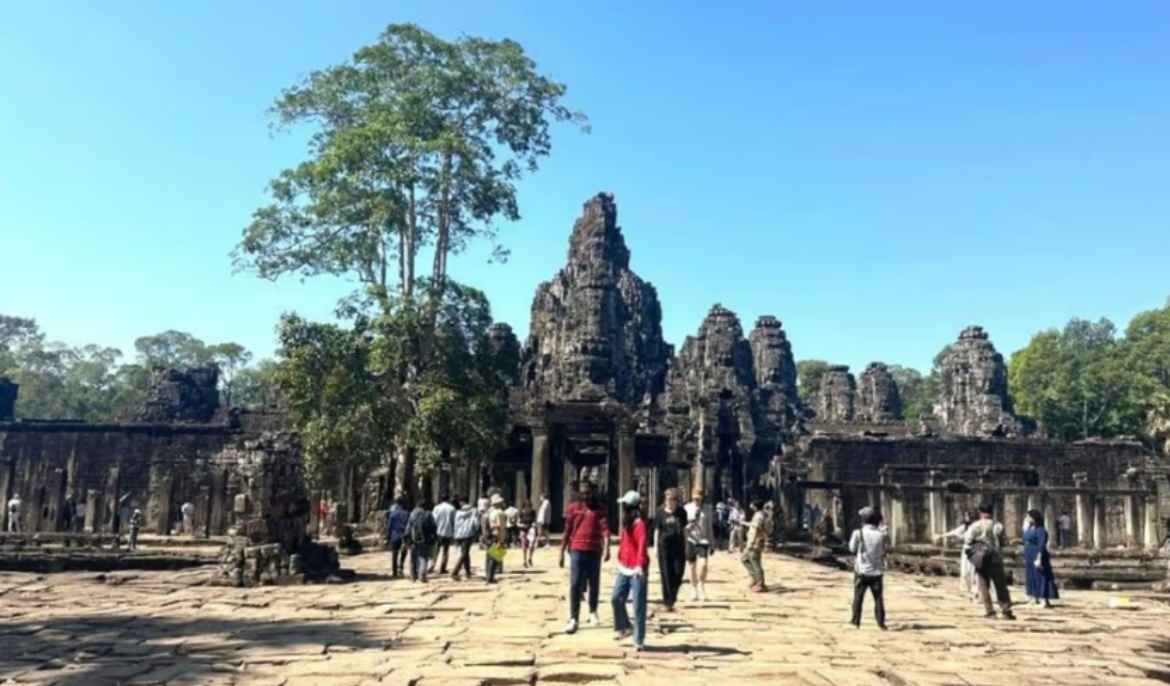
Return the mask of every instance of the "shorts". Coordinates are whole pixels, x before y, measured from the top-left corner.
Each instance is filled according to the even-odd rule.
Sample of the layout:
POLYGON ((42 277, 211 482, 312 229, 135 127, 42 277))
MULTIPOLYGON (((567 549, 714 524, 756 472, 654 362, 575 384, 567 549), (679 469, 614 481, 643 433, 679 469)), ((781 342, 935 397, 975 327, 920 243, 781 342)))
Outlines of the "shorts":
POLYGON ((687 542, 686 547, 686 561, 693 564, 700 556, 705 559, 709 557, 710 547, 709 545, 687 542))

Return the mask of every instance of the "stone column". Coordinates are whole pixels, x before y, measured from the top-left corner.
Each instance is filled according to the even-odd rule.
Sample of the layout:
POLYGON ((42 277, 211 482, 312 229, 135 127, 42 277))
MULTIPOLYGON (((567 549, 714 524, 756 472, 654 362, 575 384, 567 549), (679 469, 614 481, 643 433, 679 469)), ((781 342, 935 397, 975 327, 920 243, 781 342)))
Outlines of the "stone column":
POLYGON ((1149 495, 1144 498, 1144 545, 1147 550, 1157 550, 1161 541, 1159 534, 1158 501, 1156 496, 1149 495))
MULTIPOLYGON (((942 492, 935 490, 931 490, 928 494, 928 510, 930 524, 929 531, 933 543, 933 537, 946 532, 945 512, 942 500, 942 492)), ((937 487, 939 483, 940 472, 936 470, 932 470, 929 474, 928 484, 933 487, 937 487)))
POLYGON ((1076 480, 1076 486, 1079 490, 1075 495, 1077 546, 1085 548, 1090 547, 1091 543, 1090 538, 1092 517, 1091 496, 1085 492, 1087 485, 1083 480, 1076 480))
POLYGON ((890 520, 889 528, 891 539, 891 545, 895 546, 909 543, 909 531, 904 500, 904 493, 900 490, 896 489, 889 492, 890 510, 889 516, 890 520))
POLYGON ((1092 527, 1093 547, 1098 550, 1104 547, 1104 498, 1099 496, 1092 497, 1092 527))
POLYGON ((1136 548, 1138 545, 1138 539, 1137 530, 1138 524, 1137 519, 1138 513, 1141 509, 1138 495, 1126 495, 1123 500, 1125 524, 1125 544, 1127 548, 1136 548))
POLYGON ((618 430, 618 482, 619 498, 634 487, 634 472, 636 457, 636 449, 634 427, 621 423, 618 430))
POLYGON ((82 528, 86 532, 98 532, 101 520, 100 512, 104 510, 99 489, 87 489, 86 498, 86 508, 85 521, 82 528))
POLYGON ((1058 514, 1056 510, 1054 499, 1049 496, 1043 497, 1043 512, 1045 525, 1054 541, 1059 528, 1058 518, 1058 514))
POLYGON ((549 432, 546 426, 537 425, 532 427, 531 486, 531 494, 534 507, 539 505, 543 496, 549 493, 550 461, 550 453, 549 432))

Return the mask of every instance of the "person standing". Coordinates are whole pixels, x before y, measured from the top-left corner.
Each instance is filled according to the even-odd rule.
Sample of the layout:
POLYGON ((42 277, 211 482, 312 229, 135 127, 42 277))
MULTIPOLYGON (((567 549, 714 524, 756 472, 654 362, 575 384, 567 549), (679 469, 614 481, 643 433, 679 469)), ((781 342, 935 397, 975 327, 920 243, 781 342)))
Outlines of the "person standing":
POLYGON ((405 499, 399 498, 391 507, 387 515, 386 537, 390 547, 392 558, 391 570, 393 577, 401 577, 403 564, 405 560, 407 550, 406 543, 407 525, 409 521, 409 513, 406 509, 405 499))
POLYGON ((519 534, 520 530, 519 519, 519 510, 514 502, 506 508, 504 512, 506 521, 506 532, 507 538, 505 544, 508 548, 519 544, 519 534))
POLYGON ((600 571, 602 562, 609 560, 609 531, 607 517, 594 492, 591 481, 582 481, 580 498, 567 522, 561 550, 560 567, 564 567, 564 553, 567 548, 571 559, 570 584, 570 618, 565 628, 565 633, 574 634, 578 628, 581 598, 588 586, 589 622, 593 626, 601 623, 598 615, 600 571))
POLYGON ((1071 536, 1073 520, 1069 512, 1065 509, 1058 518, 1057 542, 1059 548, 1067 548, 1071 546, 1071 536))
POLYGON ((640 510, 641 497, 637 491, 630 490, 622 498, 623 512, 617 560, 617 570, 611 602, 614 615, 614 622, 617 640, 622 640, 632 632, 635 651, 642 651, 644 646, 647 603, 647 588, 649 559, 646 524, 640 510), (632 598, 634 609, 634 620, 631 626, 625 603, 632 598))
POLYGON ((182 520, 182 530, 185 535, 190 536, 194 536, 194 520, 195 506, 188 501, 183 503, 180 509, 182 520))
POLYGON ((455 500, 456 511, 454 520, 453 539, 458 548, 458 557, 452 572, 452 579, 459 582, 461 569, 468 579, 472 578, 471 558, 471 548, 477 537, 479 526, 479 514, 470 502, 465 503, 458 496, 455 500))
POLYGON ((1036 605, 1042 603, 1045 608, 1051 608, 1051 600, 1059 598, 1051 563, 1049 548, 1049 536, 1044 524, 1042 512, 1036 510, 1030 510, 1027 517, 1031 522, 1031 527, 1025 531, 1023 538, 1027 595, 1035 600, 1036 605))
POLYGON ((1007 587, 1002 556, 1000 552, 1003 543, 1004 529, 1002 524, 993 520, 991 505, 985 503, 979 507, 979 519, 970 526, 963 537, 976 575, 981 599, 985 609, 985 617, 992 618, 996 617, 990 598, 990 586, 994 585, 999 606, 1003 619, 1014 620, 1015 617, 1011 609, 1012 604, 1009 591, 1007 587))
POLYGON ((491 506, 487 514, 487 532, 485 536, 487 551, 485 563, 486 580, 489 585, 497 583, 496 576, 504 571, 502 558, 498 559, 493 549, 497 546, 504 547, 506 539, 506 526, 505 503, 504 498, 498 493, 491 495, 491 506))
POLYGON ((547 494, 543 494, 541 500, 537 514, 538 537, 540 541, 540 546, 547 546, 549 541, 549 531, 551 523, 551 503, 547 494))
POLYGON ((655 515, 655 542, 664 604, 667 612, 673 612, 684 575, 686 564, 686 511, 679 505, 679 491, 675 488, 668 488, 664 494, 664 504, 655 515))
POLYGON ((862 528, 854 530, 849 545, 850 551, 855 554, 854 577, 854 589, 851 624, 860 629, 861 616, 866 589, 872 593, 874 601, 875 620, 882 631, 887 630, 883 591, 884 558, 887 550, 888 534, 880 528, 883 516, 873 508, 867 507, 859 511, 862 524, 862 528))
POLYGON ((969 547, 964 540, 965 533, 978 517, 974 511, 966 511, 963 522, 953 530, 936 535, 934 540, 945 540, 949 538, 957 538, 962 544, 959 559, 960 567, 959 586, 961 595, 971 600, 979 600, 976 576, 967 552, 969 547))
POLYGON ((437 541, 437 533, 435 520, 430 510, 431 506, 429 500, 421 499, 411 514, 407 526, 407 535, 410 541, 411 565, 411 574, 412 580, 427 583, 430 563, 437 541))
POLYGON ((447 574, 449 550, 454 537, 454 531, 456 507, 449 502, 448 494, 443 493, 440 497, 440 502, 434 508, 432 512, 436 527, 437 541, 438 550, 434 558, 431 562, 431 572, 434 572, 437 565, 441 574, 447 574))
POLYGON ((533 565, 532 557, 536 546, 536 513, 529 502, 523 501, 520 506, 518 516, 520 532, 519 536, 523 559, 523 565, 526 569, 533 565))
POLYGON ((74 517, 74 533, 80 533, 84 532, 87 509, 87 502, 84 500, 80 500, 77 504, 74 517))
POLYGON ((726 502, 721 500, 716 503, 713 524, 714 537, 712 542, 714 548, 721 550, 726 550, 725 541, 728 531, 728 508, 726 502))
POLYGON ((63 531, 68 532, 72 531, 73 525, 73 520, 76 515, 76 506, 72 497, 68 497, 62 505, 61 515, 63 531))
POLYGON ((129 534, 128 551, 132 552, 137 549, 137 542, 139 533, 144 521, 144 517, 142 512, 139 508, 134 508, 132 513, 129 518, 129 534))
POLYGON ((714 537, 711 507, 704 504, 704 492, 700 489, 695 489, 692 495, 692 501, 686 505, 687 527, 687 544, 686 557, 690 567, 691 601, 706 600, 705 584, 708 572, 708 561, 714 537))
POLYGON ((771 537, 772 529, 772 521, 769 509, 760 497, 754 497, 751 502, 751 506, 753 513, 741 561, 747 570, 753 583, 750 589, 754 592, 767 592, 765 574, 762 565, 762 554, 771 537))
POLYGON ((7 528, 9 533, 16 533, 21 531, 21 507, 22 503, 20 497, 15 495, 8 501, 7 508, 7 519, 8 517, 7 528))
POLYGON ((729 526, 731 530, 729 547, 731 551, 742 553, 744 545, 745 523, 745 514, 738 501, 732 500, 729 510, 729 526))

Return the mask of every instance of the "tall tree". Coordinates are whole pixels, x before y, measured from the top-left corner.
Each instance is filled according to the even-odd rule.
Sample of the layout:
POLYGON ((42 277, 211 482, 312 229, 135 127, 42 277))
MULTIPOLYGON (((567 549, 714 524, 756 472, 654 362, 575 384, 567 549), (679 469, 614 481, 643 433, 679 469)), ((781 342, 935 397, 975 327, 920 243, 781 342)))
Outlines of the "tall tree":
POLYGON ((819 390, 821 379, 827 371, 830 364, 824 360, 814 359, 797 361, 798 397, 806 404, 811 403, 814 396, 819 390))
POLYGON ((212 361, 212 353, 203 341, 189 333, 175 330, 168 330, 157 334, 137 338, 134 343, 141 364, 146 367, 175 367, 179 368, 199 366, 212 361))
POLYGON ((211 361, 219 367, 220 375, 221 394, 223 398, 223 404, 228 407, 232 407, 234 398, 233 392, 239 375, 252 359, 252 353, 239 343, 229 342, 210 346, 206 349, 211 361))

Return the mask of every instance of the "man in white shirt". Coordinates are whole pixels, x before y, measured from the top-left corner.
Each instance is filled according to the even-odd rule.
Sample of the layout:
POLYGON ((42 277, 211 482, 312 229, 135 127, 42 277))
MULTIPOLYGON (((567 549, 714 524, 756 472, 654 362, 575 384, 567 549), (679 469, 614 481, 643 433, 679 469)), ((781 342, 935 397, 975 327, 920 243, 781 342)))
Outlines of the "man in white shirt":
POLYGON ((436 563, 440 568, 440 574, 447 574, 449 549, 454 537, 455 518, 456 510, 455 506, 451 504, 446 494, 441 494, 439 504, 433 508, 432 515, 435 520, 439 551, 440 555, 435 555, 431 562, 431 572, 435 570, 436 563))
POLYGON ((1063 548, 1070 547, 1071 543, 1072 518, 1067 510, 1062 512, 1058 519, 1058 547, 1063 548))
POLYGON ((510 547, 519 544, 519 533, 520 529, 519 522, 519 510, 514 503, 506 508, 504 512, 506 524, 506 539, 505 546, 510 547))
POLYGON ((19 496, 15 496, 8 501, 8 533, 14 533, 19 532, 21 528, 20 523, 20 519, 21 501, 19 496))
POLYGON ((183 531, 186 536, 194 536, 194 519, 195 507, 191 502, 187 501, 181 507, 183 531))
POLYGON ((551 522, 551 504, 547 494, 543 494, 541 500, 537 514, 537 522, 538 532, 537 539, 540 544, 546 546, 548 545, 548 535, 551 522))
POLYGON ((849 546, 850 550, 855 555, 854 598, 853 598, 851 623, 859 628, 863 603, 866 589, 870 590, 874 599, 876 621, 880 629, 886 630, 886 624, 883 589, 884 561, 889 536, 880 526, 882 522, 882 515, 872 508, 866 507, 858 512, 864 527, 853 531, 849 546))

